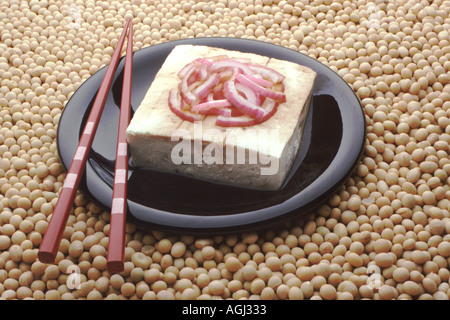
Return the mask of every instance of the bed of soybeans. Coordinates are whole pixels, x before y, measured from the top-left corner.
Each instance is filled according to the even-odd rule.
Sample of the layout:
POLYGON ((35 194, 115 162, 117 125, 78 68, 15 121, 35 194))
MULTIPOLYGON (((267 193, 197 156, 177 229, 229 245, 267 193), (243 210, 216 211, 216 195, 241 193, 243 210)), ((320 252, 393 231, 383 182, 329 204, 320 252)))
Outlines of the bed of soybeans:
POLYGON ((392 0, 383 1, 349 0, 273 1, 269 0, 213 1, 138 0, 124 1, 0 0, 0 299, 66 300, 70 299, 191 300, 195 299, 336 300, 448 300, 450 296, 450 158, 450 1, 392 0), (257 40, 285 47, 312 57, 341 76, 359 97, 365 115, 367 134, 363 154, 353 174, 318 208, 270 231, 258 231, 209 237, 165 233, 127 222, 125 238, 125 270, 112 275, 106 268, 111 213, 78 190, 63 236, 55 264, 45 264, 39 261, 37 254, 66 175, 58 155, 57 144, 58 122, 68 100, 83 82, 108 63, 127 19, 134 23, 134 50, 178 39, 206 37, 231 37, 257 40), (69 271, 78 269, 80 287, 68 286, 69 271))

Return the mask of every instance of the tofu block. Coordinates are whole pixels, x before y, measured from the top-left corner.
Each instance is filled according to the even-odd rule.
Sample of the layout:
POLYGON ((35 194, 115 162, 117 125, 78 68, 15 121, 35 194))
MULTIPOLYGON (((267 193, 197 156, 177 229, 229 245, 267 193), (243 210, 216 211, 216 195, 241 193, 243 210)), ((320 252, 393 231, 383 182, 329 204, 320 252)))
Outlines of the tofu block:
POLYGON ((127 130, 127 137, 133 162, 135 166, 161 171, 178 173, 205 180, 247 188, 270 190, 278 190, 283 185, 299 149, 303 125, 306 115, 316 75, 314 71, 298 64, 254 54, 204 46, 180 45, 175 47, 161 67, 141 104, 136 111, 127 130), (180 85, 181 80, 177 73, 187 64, 198 58, 226 55, 231 58, 249 58, 251 63, 271 68, 284 76, 283 84, 286 101, 280 102, 274 115, 266 121, 252 126, 244 127, 223 127, 215 125, 217 116, 207 115, 200 121, 192 122, 183 120, 169 109, 169 92, 180 85))

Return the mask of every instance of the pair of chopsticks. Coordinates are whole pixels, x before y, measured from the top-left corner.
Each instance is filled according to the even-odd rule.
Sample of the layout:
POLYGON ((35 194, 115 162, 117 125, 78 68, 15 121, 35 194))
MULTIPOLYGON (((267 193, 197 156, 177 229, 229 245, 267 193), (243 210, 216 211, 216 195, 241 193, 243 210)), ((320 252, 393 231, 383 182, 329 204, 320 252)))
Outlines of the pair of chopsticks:
POLYGON ((131 21, 127 20, 98 91, 75 153, 68 171, 57 202, 47 229, 39 248, 38 257, 41 262, 48 263, 54 263, 60 244, 63 232, 65 228, 81 177, 85 169, 86 163, 98 125, 119 60, 125 39, 128 32, 127 47, 125 61, 119 123, 113 193, 107 263, 107 267, 110 272, 119 272, 123 270, 124 238, 127 205, 126 201, 128 170, 128 149, 126 135, 126 131, 130 118, 131 91, 133 44, 133 34, 131 21))

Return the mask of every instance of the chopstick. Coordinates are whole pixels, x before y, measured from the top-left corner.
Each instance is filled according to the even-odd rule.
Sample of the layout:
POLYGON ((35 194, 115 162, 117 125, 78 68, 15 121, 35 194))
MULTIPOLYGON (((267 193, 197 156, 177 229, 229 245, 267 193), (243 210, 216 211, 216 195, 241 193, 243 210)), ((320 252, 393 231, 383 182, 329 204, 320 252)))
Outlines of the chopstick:
POLYGON ((87 159, 98 125, 118 63, 126 35, 131 21, 127 20, 111 59, 98 91, 74 156, 68 171, 57 202, 47 229, 44 236, 39 249, 38 256, 39 260, 44 263, 54 263, 59 247, 63 232, 65 228, 78 186, 86 164, 87 159))
POLYGON ((124 270, 124 253, 125 229, 127 206, 126 198, 127 190, 128 168, 128 148, 126 130, 130 120, 131 91, 132 77, 133 36, 133 29, 131 23, 128 35, 127 46, 125 61, 121 102, 119 120, 114 180, 112 201, 108 250, 107 259, 107 268, 109 272, 114 273, 120 272, 124 270))

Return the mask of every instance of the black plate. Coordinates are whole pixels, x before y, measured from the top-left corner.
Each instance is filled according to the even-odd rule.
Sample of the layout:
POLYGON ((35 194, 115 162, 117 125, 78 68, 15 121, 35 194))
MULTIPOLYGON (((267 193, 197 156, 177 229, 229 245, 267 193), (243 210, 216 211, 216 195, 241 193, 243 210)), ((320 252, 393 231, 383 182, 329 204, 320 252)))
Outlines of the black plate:
MULTIPOLYGON (((318 74, 314 88, 312 104, 305 125, 300 150, 285 186, 279 191, 261 191, 228 186, 189 178, 184 176, 134 168, 130 166, 128 184, 128 208, 131 216, 155 229, 188 233, 212 234, 251 230, 258 227, 267 227, 299 215, 320 205, 351 173, 361 154, 365 139, 365 118, 359 100, 350 87, 335 72, 313 59, 290 49, 258 41, 229 38, 196 38, 163 43, 134 52, 132 98, 133 111, 139 106, 155 75, 167 56, 176 45, 185 44, 205 45, 258 54, 299 63, 312 69, 318 74)), ((80 189, 106 207, 111 207, 115 152, 124 59, 119 65, 99 124, 80 189)), ((106 68, 102 68, 84 83, 71 98, 64 109, 60 120, 57 137, 58 149, 63 165, 68 168, 73 157, 88 115, 106 68)))

